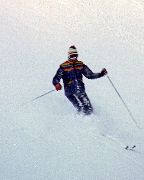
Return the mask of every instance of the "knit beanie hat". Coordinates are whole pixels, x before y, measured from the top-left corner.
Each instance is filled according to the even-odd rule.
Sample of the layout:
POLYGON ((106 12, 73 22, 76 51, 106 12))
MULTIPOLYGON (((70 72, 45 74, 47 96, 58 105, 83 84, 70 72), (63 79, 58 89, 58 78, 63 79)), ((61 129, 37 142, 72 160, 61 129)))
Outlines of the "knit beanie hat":
POLYGON ((73 44, 71 47, 70 45, 68 52, 68 56, 71 57, 69 56, 76 54, 74 55, 78 55, 78 53, 76 48, 73 44))

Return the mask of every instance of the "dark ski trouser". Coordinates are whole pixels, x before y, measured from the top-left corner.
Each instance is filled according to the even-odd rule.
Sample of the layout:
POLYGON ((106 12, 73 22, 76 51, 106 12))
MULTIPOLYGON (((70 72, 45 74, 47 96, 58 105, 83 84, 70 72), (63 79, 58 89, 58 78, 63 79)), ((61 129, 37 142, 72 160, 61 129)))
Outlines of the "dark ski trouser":
POLYGON ((83 93, 73 94, 66 97, 69 99, 69 100, 74 106, 78 111, 78 112, 82 112, 81 111, 86 114, 91 114, 93 112, 93 108, 89 99, 86 93, 84 91, 83 93))

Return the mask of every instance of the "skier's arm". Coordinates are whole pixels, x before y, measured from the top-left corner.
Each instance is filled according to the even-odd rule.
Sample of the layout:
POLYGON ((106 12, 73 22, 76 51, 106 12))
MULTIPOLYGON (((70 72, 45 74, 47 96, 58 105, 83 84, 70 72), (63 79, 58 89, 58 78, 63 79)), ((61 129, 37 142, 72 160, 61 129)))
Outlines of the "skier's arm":
POLYGON ((62 86, 61 87, 60 81, 63 75, 63 69, 60 67, 57 71, 54 77, 52 82, 56 89, 57 90, 61 90, 62 86))
POLYGON ((89 79, 95 79, 100 78, 107 74, 107 72, 105 68, 104 67, 100 73, 94 73, 87 67, 89 66, 84 65, 83 70, 83 72, 82 72, 85 77, 89 79))

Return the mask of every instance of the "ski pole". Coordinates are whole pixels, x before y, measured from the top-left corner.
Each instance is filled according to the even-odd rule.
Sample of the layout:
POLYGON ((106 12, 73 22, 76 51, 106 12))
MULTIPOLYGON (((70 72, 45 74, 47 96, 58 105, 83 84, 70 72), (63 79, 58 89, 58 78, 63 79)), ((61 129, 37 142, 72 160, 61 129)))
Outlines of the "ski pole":
POLYGON ((119 97, 126 109, 127 109, 128 113, 133 121, 137 127, 137 128, 141 129, 140 128, 137 123, 137 122, 134 117, 132 113, 125 102, 120 94, 113 83, 110 77, 107 75, 107 77, 112 86, 119 97))
POLYGON ((51 90, 37 97, 31 100, 33 101, 46 95, 56 90, 54 89, 52 90, 51 90))
POLYGON ((51 90, 39 96, 38 96, 35 98, 22 104, 21 106, 23 106, 36 100, 46 95, 55 91, 55 89, 51 90))

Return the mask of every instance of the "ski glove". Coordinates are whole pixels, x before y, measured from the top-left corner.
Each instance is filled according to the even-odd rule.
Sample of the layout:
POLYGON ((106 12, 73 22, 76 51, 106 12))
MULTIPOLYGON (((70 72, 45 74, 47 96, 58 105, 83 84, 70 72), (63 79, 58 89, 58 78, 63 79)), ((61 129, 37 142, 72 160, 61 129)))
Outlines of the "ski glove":
POLYGON ((106 75, 108 73, 106 69, 104 67, 101 71, 100 75, 101 73, 101 77, 102 76, 106 75))
POLYGON ((59 83, 55 85, 55 89, 58 91, 62 89, 62 85, 59 83))

